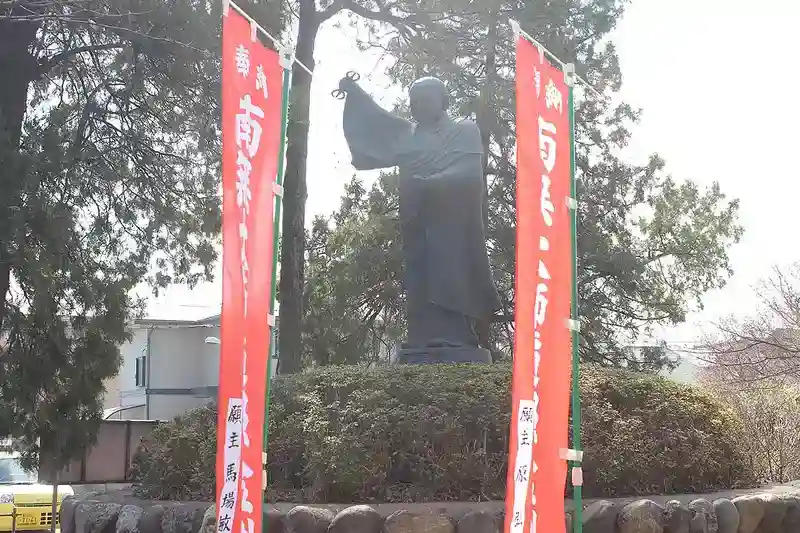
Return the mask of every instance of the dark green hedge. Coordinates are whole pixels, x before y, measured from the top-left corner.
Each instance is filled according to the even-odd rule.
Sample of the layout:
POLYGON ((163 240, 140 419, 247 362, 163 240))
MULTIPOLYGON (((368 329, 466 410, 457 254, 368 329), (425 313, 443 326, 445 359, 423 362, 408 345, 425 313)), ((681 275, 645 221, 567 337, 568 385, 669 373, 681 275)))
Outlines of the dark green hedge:
MULTIPOLYGON (((414 501, 500 499, 504 498, 510 397, 510 369, 505 365, 460 367, 334 367, 276 379, 273 387, 269 449, 269 500, 298 502, 409 502, 414 501)), ((583 426, 585 495, 591 497, 710 491, 753 484, 753 476, 738 445, 742 429, 732 413, 698 390, 675 384, 655 376, 584 366, 581 383, 583 426)), ((142 445, 134 460, 138 496, 159 499, 213 499, 216 411, 208 406, 157 428, 142 445)))

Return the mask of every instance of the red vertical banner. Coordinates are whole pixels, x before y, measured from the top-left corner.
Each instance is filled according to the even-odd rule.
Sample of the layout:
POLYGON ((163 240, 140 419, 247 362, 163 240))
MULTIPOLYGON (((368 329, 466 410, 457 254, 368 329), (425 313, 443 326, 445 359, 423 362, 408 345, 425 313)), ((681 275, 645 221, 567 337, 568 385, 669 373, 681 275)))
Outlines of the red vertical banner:
POLYGON ((571 268, 570 181, 570 133, 568 89, 562 72, 553 66, 533 44, 521 37, 517 41, 516 76, 516 114, 517 160, 516 204, 517 210, 515 331, 512 392, 512 410, 506 503, 505 533, 565 533, 564 495, 566 486, 567 462, 561 457, 568 446, 568 428, 571 368, 571 331, 569 327, 572 282, 571 268))
POLYGON ((265 48, 257 39, 257 34, 246 19, 232 8, 223 16, 222 77, 223 292, 218 407, 218 435, 216 472, 217 532, 222 533, 260 533, 262 528, 263 448, 264 410, 270 337, 268 323, 270 308, 273 249, 273 221, 275 182, 280 141, 281 92, 282 71, 277 52, 265 48))

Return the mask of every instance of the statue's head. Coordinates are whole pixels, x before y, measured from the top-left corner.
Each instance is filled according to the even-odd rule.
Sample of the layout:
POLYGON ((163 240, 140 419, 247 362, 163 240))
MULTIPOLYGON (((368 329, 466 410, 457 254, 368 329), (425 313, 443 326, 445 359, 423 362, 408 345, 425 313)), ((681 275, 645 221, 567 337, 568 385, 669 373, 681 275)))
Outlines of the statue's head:
POLYGON ((445 116, 449 105, 449 94, 446 85, 440 79, 433 77, 424 77, 417 80, 412 84, 409 92, 411 113, 416 122, 423 125, 428 124, 435 124, 445 116))

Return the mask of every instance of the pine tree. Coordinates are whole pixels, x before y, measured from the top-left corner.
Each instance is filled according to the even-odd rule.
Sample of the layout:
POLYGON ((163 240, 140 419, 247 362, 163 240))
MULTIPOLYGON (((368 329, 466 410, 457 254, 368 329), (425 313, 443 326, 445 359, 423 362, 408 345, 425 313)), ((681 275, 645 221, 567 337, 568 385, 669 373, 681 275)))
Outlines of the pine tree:
MULTIPOLYGON (((304 261, 306 250, 305 215, 305 205, 307 198, 306 167, 309 125, 311 76, 297 64, 293 69, 291 111, 287 132, 286 166, 279 295, 280 301, 281 327, 279 339, 279 373, 294 373, 301 369, 303 351, 301 325, 304 309, 302 296, 305 278, 304 261)), ((295 52, 298 61, 313 70, 317 35, 322 25, 341 13, 347 13, 352 24, 360 20, 392 24, 405 34, 416 25, 415 17, 405 14, 401 17, 392 13, 390 1, 378 0, 294 0, 289 10, 296 15, 298 29, 295 52)))
MULTIPOLYGON (((126 325, 141 309, 141 303, 131 291, 146 282, 156 289, 175 283, 192 283, 209 278, 216 258, 220 223, 219 194, 221 3, 208 0, 13 0, 0 3, 0 71, 5 76, 0 88, 0 435, 20 437, 30 465, 41 450, 49 460, 62 465, 91 440, 102 413, 103 380, 116 374, 120 363, 119 346, 128 336, 126 325)), ((268 4, 248 7, 264 26, 280 26, 280 14, 268 4)))
MULTIPOLYGON (((646 361, 635 359, 623 344, 644 333, 654 324, 674 324, 683 321, 691 308, 701 306, 700 297, 709 290, 721 287, 731 272, 726 250, 742 236, 737 221, 738 201, 727 199, 717 184, 703 190, 692 181, 676 181, 664 172, 664 162, 657 154, 635 165, 619 157, 641 112, 624 103, 613 106, 609 97, 603 99, 579 98, 576 113, 577 160, 580 198, 578 279, 582 330, 581 354, 585 360, 648 369, 670 364, 663 349, 645 350, 646 361)), ((506 353, 510 353, 514 299, 515 189, 515 138, 514 47, 508 18, 513 18, 563 61, 576 63, 578 74, 607 96, 619 90, 622 80, 616 51, 607 38, 623 11, 623 0, 523 2, 496 0, 428 0, 422 3, 401 0, 393 4, 393 13, 400 18, 419 9, 417 32, 375 32, 366 46, 381 46, 397 59, 388 74, 404 87, 422 75, 435 75, 446 81, 451 92, 452 114, 476 118, 482 131, 486 156, 488 247, 505 308, 492 327, 492 341, 506 353)), ((386 235, 386 242, 396 242, 396 235, 386 235)))

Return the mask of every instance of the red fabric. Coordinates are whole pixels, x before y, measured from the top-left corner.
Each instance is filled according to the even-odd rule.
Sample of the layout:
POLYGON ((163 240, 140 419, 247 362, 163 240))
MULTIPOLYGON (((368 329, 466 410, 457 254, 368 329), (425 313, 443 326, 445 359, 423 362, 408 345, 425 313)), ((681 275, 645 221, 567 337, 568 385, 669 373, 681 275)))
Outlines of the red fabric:
POLYGON ((267 49, 252 39, 250 23, 232 8, 223 20, 222 94, 223 276, 223 297, 221 325, 217 467, 218 533, 260 533, 262 525, 263 441, 264 414, 270 336, 267 322, 270 305, 273 261, 273 228, 274 190, 280 141, 281 93, 282 71, 277 53, 267 49))
POLYGON ((572 283, 570 214, 567 202, 570 192, 571 155, 568 92, 563 73, 549 63, 528 40, 520 38, 517 43, 516 78, 517 188, 516 279, 515 335, 510 443, 505 528, 507 533, 565 533, 564 503, 567 463, 560 456, 560 449, 567 449, 571 367, 571 332, 569 328, 572 283))

